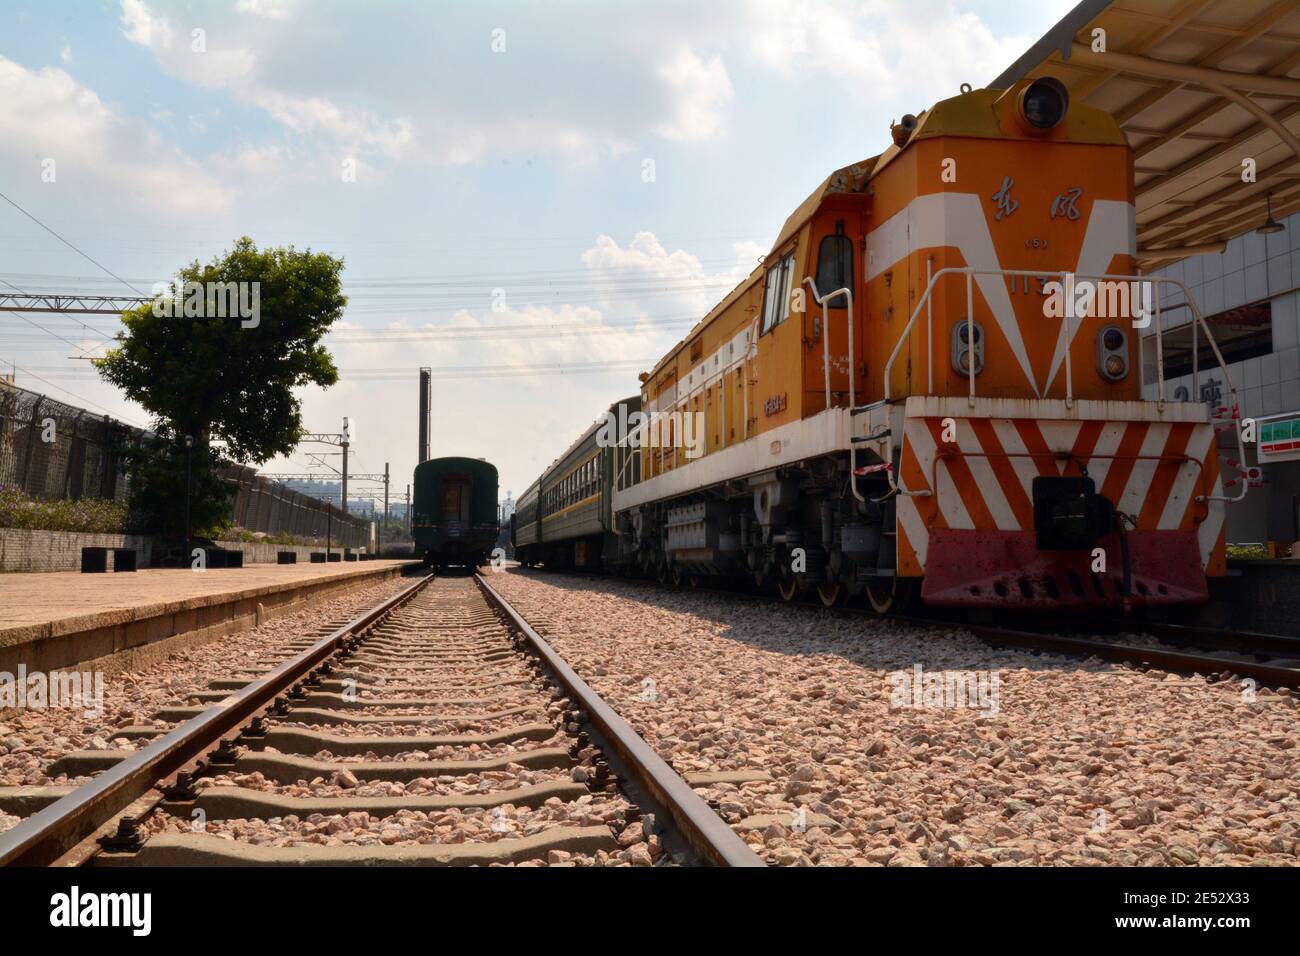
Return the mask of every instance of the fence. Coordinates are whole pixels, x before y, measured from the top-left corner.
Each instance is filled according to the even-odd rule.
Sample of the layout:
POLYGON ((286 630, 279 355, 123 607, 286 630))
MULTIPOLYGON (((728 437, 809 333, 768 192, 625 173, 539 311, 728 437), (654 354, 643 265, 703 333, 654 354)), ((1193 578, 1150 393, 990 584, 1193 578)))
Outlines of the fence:
POLYGON ((92 497, 124 501, 129 491, 127 480, 118 467, 117 451, 138 441, 144 433, 107 417, 72 406, 0 381, 0 485, 15 486, 31 497, 45 499, 92 497))
MULTIPOLYGON (((48 499, 92 497, 126 501, 130 482, 117 463, 120 451, 141 441, 145 433, 106 416, 97 415, 0 380, 0 486, 16 486, 31 498, 48 499)), ((305 538, 329 539, 343 546, 374 549, 370 522, 343 513, 340 509, 258 475, 254 469, 235 465, 223 470, 222 477, 236 486, 233 522, 251 532, 286 533, 305 538)))
POLYGON ((241 466, 232 466, 225 470, 223 477, 237 486, 233 522, 249 532, 287 533, 304 538, 316 538, 323 544, 328 536, 335 543, 346 547, 375 549, 371 522, 345 513, 333 505, 297 491, 258 475, 254 469, 241 466))

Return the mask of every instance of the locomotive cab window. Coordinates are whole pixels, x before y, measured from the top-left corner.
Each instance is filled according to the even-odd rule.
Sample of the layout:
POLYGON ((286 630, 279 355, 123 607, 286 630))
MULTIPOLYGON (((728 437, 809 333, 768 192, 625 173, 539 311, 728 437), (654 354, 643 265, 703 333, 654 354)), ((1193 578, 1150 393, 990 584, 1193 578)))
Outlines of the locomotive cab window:
POLYGON ((766 274, 763 320, 760 334, 766 334, 788 317, 790 293, 794 270, 794 252, 781 257, 779 262, 769 268, 766 274))
MULTIPOLYGON (((816 279, 817 293, 823 296, 841 288, 853 289, 853 243, 851 238, 844 234, 844 220, 836 222, 836 234, 824 236, 819 245, 816 279)), ((828 307, 838 309, 847 307, 847 299, 843 296, 839 296, 828 303, 828 307)))

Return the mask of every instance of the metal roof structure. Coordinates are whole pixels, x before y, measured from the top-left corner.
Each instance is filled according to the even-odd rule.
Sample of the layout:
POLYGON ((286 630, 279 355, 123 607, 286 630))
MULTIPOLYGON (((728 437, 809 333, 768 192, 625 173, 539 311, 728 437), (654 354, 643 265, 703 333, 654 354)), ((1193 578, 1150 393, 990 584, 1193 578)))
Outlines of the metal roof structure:
POLYGON ((1264 224, 1270 213, 1277 219, 1300 208, 1300 0, 1085 0, 989 85, 1002 89, 1025 77, 1053 76, 1068 86, 1072 99, 1113 113, 1134 151, 1139 261, 1148 266, 1194 254, 1221 250, 1228 239, 1264 224))

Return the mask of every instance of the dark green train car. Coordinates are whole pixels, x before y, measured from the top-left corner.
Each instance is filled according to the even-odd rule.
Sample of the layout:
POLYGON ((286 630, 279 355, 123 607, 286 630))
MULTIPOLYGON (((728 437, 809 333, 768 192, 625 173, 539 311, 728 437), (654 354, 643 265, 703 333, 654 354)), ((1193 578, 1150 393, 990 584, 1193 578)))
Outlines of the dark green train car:
POLYGON ((476 567, 485 563, 496 543, 499 532, 498 509, 498 473, 496 468, 484 460, 461 457, 445 457, 424 461, 415 468, 412 531, 416 553, 422 555, 425 563, 440 568, 450 566, 476 567))

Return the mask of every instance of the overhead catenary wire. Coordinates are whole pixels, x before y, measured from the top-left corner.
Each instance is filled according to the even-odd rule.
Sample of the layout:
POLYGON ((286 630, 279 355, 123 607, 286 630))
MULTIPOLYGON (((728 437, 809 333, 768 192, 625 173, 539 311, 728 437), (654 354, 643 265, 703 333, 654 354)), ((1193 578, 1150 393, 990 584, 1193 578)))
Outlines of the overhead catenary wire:
POLYGON ((0 192, 0 198, 11 205, 26 217, 39 226, 66 246, 107 274, 142 296, 146 295, 129 282, 122 278, 72 243, 2 192, 0 192))

